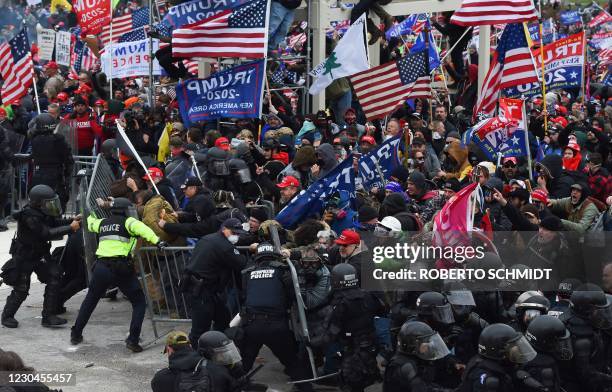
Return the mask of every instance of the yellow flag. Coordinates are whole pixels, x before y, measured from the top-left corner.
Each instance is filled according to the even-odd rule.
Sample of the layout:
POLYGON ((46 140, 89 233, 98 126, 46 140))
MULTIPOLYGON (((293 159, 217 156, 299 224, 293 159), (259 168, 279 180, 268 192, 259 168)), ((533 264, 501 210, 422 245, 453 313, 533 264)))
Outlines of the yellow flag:
POLYGON ((170 139, 170 134, 173 128, 171 123, 167 123, 158 142, 158 153, 157 160, 161 163, 165 163, 167 158, 170 153, 170 147, 169 143, 170 139))
POLYGON ((73 9, 70 3, 66 0, 51 0, 50 12, 52 13, 56 13, 58 5, 59 6, 60 6, 65 10, 63 11, 69 12, 73 9))

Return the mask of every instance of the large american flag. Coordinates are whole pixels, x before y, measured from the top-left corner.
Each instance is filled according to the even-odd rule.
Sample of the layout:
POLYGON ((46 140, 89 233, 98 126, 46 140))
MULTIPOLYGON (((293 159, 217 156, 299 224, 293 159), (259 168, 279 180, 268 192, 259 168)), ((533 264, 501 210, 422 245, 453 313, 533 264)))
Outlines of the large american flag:
POLYGON ((523 26, 522 24, 517 23, 515 24, 508 24, 504 30, 499 41, 491 64, 482 86, 475 109, 473 113, 475 118, 480 114, 492 115, 495 109, 499 94, 501 89, 511 87, 522 84, 537 82, 538 78, 523 26))
POLYGON ((400 105, 407 99, 418 98, 431 98, 430 77, 426 68, 426 55, 424 51, 414 53, 395 61, 352 75, 350 79, 363 110, 368 120, 384 117, 400 105))
POLYGON ((103 27, 100 38, 104 46, 108 45, 111 41, 111 26, 112 24, 112 42, 118 42, 123 34, 129 33, 141 27, 148 25, 149 21, 149 7, 143 7, 129 14, 113 18, 110 24, 103 27))
POLYGON ((261 58, 265 56, 267 40, 266 34, 267 6, 267 0, 253 0, 241 6, 225 11, 196 23, 174 30, 172 34, 172 40, 173 56, 185 58, 202 57, 232 57, 261 58))
POLYGON ((21 98, 27 94, 29 86, 32 84, 33 70, 33 65, 27 33, 25 27, 17 35, 7 42, 0 45, 0 75, 4 81, 0 93, 3 105, 18 103, 21 98))
POLYGON ((461 7, 455 11, 451 19, 451 23, 464 26, 491 25, 499 23, 517 23, 537 19, 537 14, 532 0, 463 0, 461 7))
POLYGON ((74 45, 72 54, 71 55, 71 65, 70 72, 76 74, 82 71, 89 71, 94 69, 98 60, 93 54, 85 42, 77 39, 74 45))

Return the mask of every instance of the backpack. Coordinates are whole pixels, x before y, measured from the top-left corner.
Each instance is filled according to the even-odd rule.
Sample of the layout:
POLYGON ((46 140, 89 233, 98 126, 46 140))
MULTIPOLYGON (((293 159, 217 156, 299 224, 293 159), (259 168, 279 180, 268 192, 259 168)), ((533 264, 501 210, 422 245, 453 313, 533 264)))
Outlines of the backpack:
POLYGON ((193 371, 182 371, 178 374, 175 391, 180 392, 212 392, 212 384, 210 375, 206 367, 207 362, 205 358, 202 358, 195 367, 193 371))

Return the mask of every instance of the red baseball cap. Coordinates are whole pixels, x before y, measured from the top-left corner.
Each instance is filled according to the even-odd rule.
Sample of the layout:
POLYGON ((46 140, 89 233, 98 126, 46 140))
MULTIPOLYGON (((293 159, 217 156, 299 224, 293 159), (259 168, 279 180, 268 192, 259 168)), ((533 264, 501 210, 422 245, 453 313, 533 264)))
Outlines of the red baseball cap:
POLYGON ((220 137, 216 139, 215 143, 215 147, 217 147, 223 150, 227 151, 230 149, 230 145, 229 140, 225 137, 220 137))
POLYGON ((557 117, 552 119, 551 121, 558 124, 564 128, 567 127, 568 124, 568 120, 565 118, 561 116, 559 116, 557 117))
POLYGON ((548 202, 548 194, 545 190, 541 189, 535 189, 531 194, 532 199, 537 200, 545 204, 549 203, 548 202))
POLYGON ((7 114, 6 110, 2 107, 0 107, 0 116, 5 117, 7 116, 7 114))
POLYGON ((361 238, 360 240, 360 235, 355 231, 347 229, 346 229, 344 230, 343 230, 340 236, 335 241, 336 244, 341 245, 345 245, 360 244, 361 238))
MULTIPOLYGON (((160 179, 164 177, 162 170, 156 167, 150 167, 149 169, 148 167, 148 172, 152 179, 160 179)), ((146 175, 141 178, 144 180, 148 180, 150 176, 146 175)))
POLYGON ((508 162, 513 162, 516 166, 518 163, 518 159, 515 157, 506 157, 504 158, 503 159, 503 163, 508 162))
POLYGON ((50 61, 44 65, 46 66, 44 67, 54 69, 58 69, 58 64, 54 61, 50 61))
POLYGON ((299 187, 300 183, 298 179, 293 176, 286 176, 281 182, 277 184, 277 187, 281 188, 285 188, 289 186, 299 187))
POLYGON ((376 145, 376 141, 375 141, 374 137, 373 137, 369 135, 366 135, 361 138, 361 143, 368 143, 371 145, 376 145))

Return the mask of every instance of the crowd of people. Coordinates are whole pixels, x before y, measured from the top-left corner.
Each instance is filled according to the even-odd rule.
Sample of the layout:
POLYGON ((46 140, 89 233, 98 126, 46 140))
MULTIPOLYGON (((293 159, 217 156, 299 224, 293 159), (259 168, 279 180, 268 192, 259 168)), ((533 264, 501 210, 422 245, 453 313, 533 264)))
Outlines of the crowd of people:
MULTIPOLYGON (((63 327, 66 302, 84 288, 88 290, 69 336, 75 346, 87 340, 86 325, 100 299, 117 286, 134 306, 126 348, 137 353, 147 303, 131 257, 139 246, 156 245, 159 256, 174 251, 172 247, 190 246, 193 250, 179 253, 188 261, 172 285, 185 300, 185 308, 172 309, 179 317, 192 319, 190 334, 175 330, 166 339, 169 368, 158 372, 150 383, 153 391, 234 391, 260 388, 249 373, 263 344, 282 362, 289 377, 298 390, 312 390, 314 383, 330 384, 347 391, 359 391, 380 382, 384 391, 612 391, 612 260, 608 233, 612 228, 612 94, 604 79, 609 64, 596 56, 605 48, 587 49, 588 96, 580 88, 551 91, 525 99, 531 156, 490 159, 476 146, 461 139, 473 124, 478 56, 464 28, 450 23, 451 13, 444 13, 432 23, 453 50, 442 62, 450 83, 431 100, 419 99, 404 104, 384 120, 367 122, 346 78, 327 87, 328 109, 302 114, 295 94, 265 93, 262 118, 189 123, 180 117, 172 80, 189 76, 183 65, 177 75, 170 59, 163 63, 171 77, 160 87, 146 77, 113 80, 112 96, 106 76, 98 69, 78 72, 34 56, 38 102, 33 91, 16 104, 0 106, 0 202, 3 206, 0 230, 7 230, 11 219, 18 223, 9 261, 4 264, 0 278, 12 288, 0 317, 4 328, 18 328, 17 312, 29 293, 32 271, 46 286, 41 320, 44 327, 63 327), (467 268, 502 269, 550 268, 550 281, 533 279, 427 280, 391 285, 372 281, 373 247, 407 243, 414 246, 435 244, 434 221, 463 189, 477 183, 481 191, 471 223, 486 251, 479 260, 424 256, 409 264, 386 256, 381 264, 386 271, 421 268, 447 270, 467 268), (320 211, 311 211, 293 227, 283 227, 274 216, 352 155, 356 173, 358 159, 399 134, 399 163, 376 188, 358 184, 354 199, 339 193, 329 196, 320 211), (97 186, 108 193, 92 202, 88 216, 61 217, 72 195, 73 157, 99 155, 113 180, 97 186), (30 154, 28 206, 11 215, 10 193, 14 187, 13 169, 25 159, 19 153, 30 154), (82 232, 97 233, 96 264, 86 268, 82 232), (70 235, 63 251, 50 253, 52 241, 70 235), (135 150, 130 149, 117 128, 122 127, 135 150)), ((304 59, 293 59, 307 51, 308 26, 293 20, 300 1, 271 1, 269 79, 276 85, 295 87, 305 75, 304 59)), ((62 31, 76 27, 76 18, 61 5, 50 11, 50 5, 1 4, 0 10, 1 39, 10 38, 21 18, 34 35, 37 25, 62 31)), ((381 42, 381 63, 402 55, 410 44, 396 38, 386 41, 379 27, 370 22, 367 27, 371 43, 381 42)), ((367 9, 378 13, 388 29, 394 21, 381 6, 386 2, 361 0, 352 10, 352 18, 367 9)), ((16 353, 0 351, 0 371, 28 370, 16 353)), ((559 30, 585 31, 587 39, 612 28, 610 22, 592 27, 577 24, 559 30)), ((128 14, 142 5, 120 1, 116 14, 128 14)), ((544 7, 557 25, 559 2, 544 7)))

